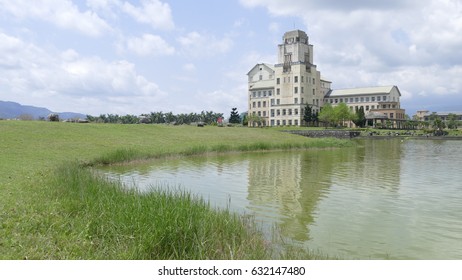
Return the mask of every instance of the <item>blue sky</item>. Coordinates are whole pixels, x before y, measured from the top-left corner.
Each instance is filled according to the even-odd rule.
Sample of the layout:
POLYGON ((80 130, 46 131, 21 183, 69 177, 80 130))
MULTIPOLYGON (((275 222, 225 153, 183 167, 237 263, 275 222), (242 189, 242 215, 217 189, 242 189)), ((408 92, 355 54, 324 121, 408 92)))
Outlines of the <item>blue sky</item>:
POLYGON ((402 105, 410 116, 420 109, 435 111, 462 110, 462 7, 461 1, 441 0, 355 0, 244 0, 226 1, 198 0, 192 1, 168 0, 83 0, 79 1, 61 0, 14 1, 0 0, 0 100, 44 107, 54 111, 72 111, 95 115, 104 113, 123 114, 138 114, 156 111, 186 113, 210 110, 228 115, 232 107, 237 107, 239 112, 247 111, 247 73, 255 64, 264 62, 273 64, 277 62, 277 48, 284 32, 295 28, 306 31, 314 48, 314 59, 323 77, 333 82, 332 87, 336 89, 368 86, 397 85, 402 93, 402 105))

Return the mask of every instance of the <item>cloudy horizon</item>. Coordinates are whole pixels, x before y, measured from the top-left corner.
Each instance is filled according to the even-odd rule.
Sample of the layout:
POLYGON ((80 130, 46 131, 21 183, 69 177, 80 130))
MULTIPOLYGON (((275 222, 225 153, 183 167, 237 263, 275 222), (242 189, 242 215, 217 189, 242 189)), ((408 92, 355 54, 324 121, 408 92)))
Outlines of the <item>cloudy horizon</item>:
POLYGON ((305 31, 314 47, 314 61, 324 78, 332 81, 332 89, 390 85, 397 85, 402 94, 401 105, 411 117, 419 108, 434 111, 462 111, 462 17, 462 5, 459 1, 443 0, 343 1, 327 0, 304 0, 178 1, 143 0, 137 1, 109 0, 72 1, 68 0, 14 1, 0 0, 0 100, 48 108, 53 111, 71 111, 94 115, 109 113, 116 114, 139 114, 159 111, 179 113, 199 112, 205 110, 228 114, 234 106, 241 112, 247 111, 247 73, 257 62, 275 64, 277 60, 277 45, 286 31, 297 29, 305 31))

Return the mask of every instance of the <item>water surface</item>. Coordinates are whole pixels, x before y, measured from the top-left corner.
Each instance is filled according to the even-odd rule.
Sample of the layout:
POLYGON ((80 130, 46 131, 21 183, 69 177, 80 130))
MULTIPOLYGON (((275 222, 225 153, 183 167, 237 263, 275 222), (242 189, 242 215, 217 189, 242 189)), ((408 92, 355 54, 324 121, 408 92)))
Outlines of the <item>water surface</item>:
POLYGON ((111 178, 120 178, 127 186, 149 191, 153 186, 165 188, 181 188, 203 197, 215 207, 229 207, 238 212, 252 214, 268 228, 275 223, 281 227, 283 236, 304 247, 344 259, 462 259, 462 175, 461 171, 462 153, 462 142, 456 141, 407 140, 392 139, 388 140, 361 140, 358 147, 342 149, 284 152, 250 153, 208 157, 193 157, 170 160, 159 160, 142 165, 113 167, 105 171, 111 178))

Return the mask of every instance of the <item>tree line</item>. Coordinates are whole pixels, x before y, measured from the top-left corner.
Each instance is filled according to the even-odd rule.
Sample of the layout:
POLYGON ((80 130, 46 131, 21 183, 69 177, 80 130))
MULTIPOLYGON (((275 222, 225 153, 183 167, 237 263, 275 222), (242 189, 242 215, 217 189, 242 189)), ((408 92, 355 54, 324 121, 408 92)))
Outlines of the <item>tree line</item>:
POLYGON ((313 111, 311 106, 307 104, 304 110, 304 116, 303 118, 307 126, 319 126, 319 123, 323 123, 325 127, 329 126, 334 127, 340 126, 344 126, 347 122, 351 121, 358 127, 364 127, 366 124, 365 112, 362 106, 353 113, 345 103, 341 103, 334 107, 329 103, 326 103, 321 109, 319 113, 313 111))
POLYGON ((108 114, 103 114, 96 116, 87 115, 87 119, 89 122, 102 123, 136 124, 138 123, 155 124, 174 124, 178 125, 185 124, 197 123, 201 122, 207 124, 212 124, 217 123, 218 119, 223 117, 223 113, 216 113, 212 111, 203 111, 200 113, 185 113, 175 114, 171 112, 152 112, 148 114, 142 114, 139 116, 127 114, 128 115, 108 114))

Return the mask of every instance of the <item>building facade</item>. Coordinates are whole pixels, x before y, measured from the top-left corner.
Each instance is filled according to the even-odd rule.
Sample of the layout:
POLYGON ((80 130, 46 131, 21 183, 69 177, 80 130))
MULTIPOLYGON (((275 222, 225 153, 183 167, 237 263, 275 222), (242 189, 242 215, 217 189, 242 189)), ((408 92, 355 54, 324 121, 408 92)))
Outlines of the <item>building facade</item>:
POLYGON ((364 111, 369 126, 380 127, 401 128, 406 120, 405 110, 401 108, 400 103, 401 94, 397 86, 381 86, 379 87, 372 87, 348 89, 332 90, 326 94, 324 101, 329 103, 333 106, 343 103, 345 103, 353 113, 362 108, 364 111))
POLYGON ((344 102, 353 110, 362 106, 366 114, 371 112, 373 122, 392 120, 396 127, 399 126, 400 120, 404 118, 404 109, 400 108, 400 92, 396 86, 368 88, 361 88, 342 90, 332 90, 330 81, 323 79, 314 62, 314 50, 306 33, 300 30, 293 30, 285 33, 282 39, 282 43, 278 45, 278 62, 273 65, 265 63, 256 64, 247 74, 248 78, 248 114, 249 126, 301 126, 305 124, 303 118, 306 105, 310 105, 313 113, 318 113, 325 102, 329 102, 334 106, 344 102))
POLYGON ((248 72, 248 104, 249 126, 276 126, 293 125, 298 126, 303 125, 303 115, 306 104, 310 104, 314 112, 318 112, 323 103, 323 99, 326 92, 330 90, 330 82, 325 80, 321 79, 321 75, 313 61, 313 45, 309 44, 309 39, 305 32, 298 30, 287 32, 284 34, 282 44, 278 45, 278 63, 274 65, 262 63, 255 66, 248 72))
POLYGON ((416 114, 417 120, 422 121, 430 121, 432 117, 432 115, 439 117, 442 121, 446 123, 450 120, 450 115, 454 115, 455 119, 453 120, 458 121, 462 121, 462 111, 457 111, 437 112, 431 112, 428 110, 420 110, 416 112, 416 114))

